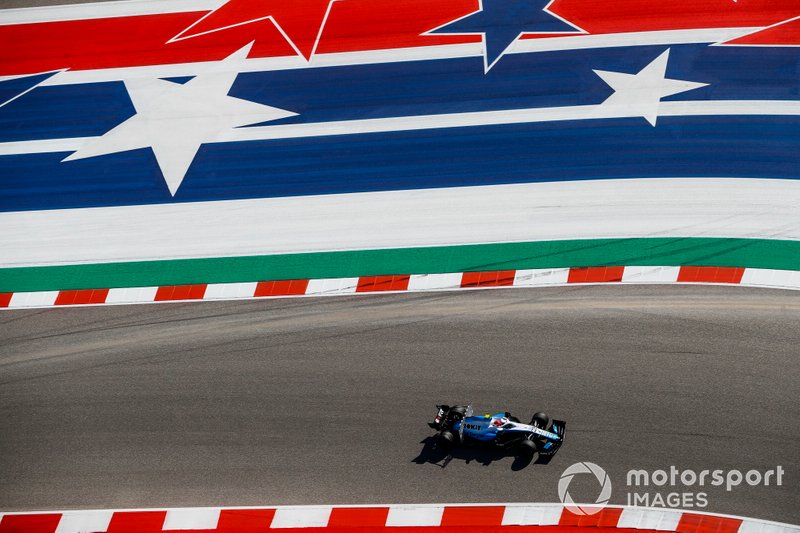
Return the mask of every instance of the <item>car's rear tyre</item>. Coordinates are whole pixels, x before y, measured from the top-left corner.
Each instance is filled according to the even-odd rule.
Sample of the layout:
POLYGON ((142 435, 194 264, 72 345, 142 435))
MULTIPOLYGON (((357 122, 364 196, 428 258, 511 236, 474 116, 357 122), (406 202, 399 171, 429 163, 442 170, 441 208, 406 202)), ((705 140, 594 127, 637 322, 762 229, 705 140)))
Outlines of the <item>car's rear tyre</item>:
POLYGON ((546 413, 542 412, 537 412, 532 417, 530 425, 532 425, 542 429, 547 429, 550 422, 550 418, 546 413))
POLYGON ((443 430, 438 433, 437 438, 439 444, 444 447, 449 447, 453 446, 456 442, 456 435, 452 432, 448 430, 443 430))
POLYGON ((467 406, 452 406, 449 411, 451 417, 456 420, 462 420, 466 415, 467 406))
POLYGON ((521 455, 529 457, 536 453, 538 449, 536 443, 530 439, 526 439, 521 441, 519 445, 519 451, 521 455))

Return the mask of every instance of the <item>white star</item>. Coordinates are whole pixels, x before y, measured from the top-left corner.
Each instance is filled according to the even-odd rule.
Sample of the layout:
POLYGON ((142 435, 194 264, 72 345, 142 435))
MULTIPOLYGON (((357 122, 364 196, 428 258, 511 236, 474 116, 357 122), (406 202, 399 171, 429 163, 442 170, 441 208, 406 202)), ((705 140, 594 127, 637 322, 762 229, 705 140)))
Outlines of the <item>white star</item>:
POLYGON ((237 64, 246 59, 252 43, 221 61, 219 70, 199 75, 182 85, 159 79, 126 79, 125 84, 137 113, 102 136, 91 141, 63 160, 69 161, 148 147, 152 149, 170 192, 174 196, 202 144, 218 140, 221 135, 237 127, 294 116, 296 113, 228 96, 229 91, 238 74, 237 64))
POLYGON ((661 98, 709 85, 705 83, 669 79, 665 78, 669 54, 669 48, 636 74, 632 74, 595 70, 593 71, 606 82, 615 92, 603 102, 602 107, 617 107, 628 112, 619 115, 629 117, 632 113, 644 117, 652 126, 656 125, 661 98))

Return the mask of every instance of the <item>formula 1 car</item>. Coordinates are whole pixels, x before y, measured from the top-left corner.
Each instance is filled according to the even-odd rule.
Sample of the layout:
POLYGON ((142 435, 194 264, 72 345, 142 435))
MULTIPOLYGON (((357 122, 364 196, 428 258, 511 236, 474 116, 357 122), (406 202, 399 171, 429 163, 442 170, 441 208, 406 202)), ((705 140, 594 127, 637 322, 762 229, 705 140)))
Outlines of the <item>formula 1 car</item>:
POLYGON ((472 406, 457 405, 452 407, 447 405, 436 405, 438 411, 433 422, 427 424, 433 429, 437 430, 438 444, 446 448, 459 444, 486 444, 508 449, 512 449, 521 455, 530 456, 538 452, 540 456, 551 457, 557 452, 563 443, 565 432, 565 421, 551 420, 545 413, 539 412, 534 414, 529 424, 522 423, 508 412, 503 413, 474 416, 472 406))

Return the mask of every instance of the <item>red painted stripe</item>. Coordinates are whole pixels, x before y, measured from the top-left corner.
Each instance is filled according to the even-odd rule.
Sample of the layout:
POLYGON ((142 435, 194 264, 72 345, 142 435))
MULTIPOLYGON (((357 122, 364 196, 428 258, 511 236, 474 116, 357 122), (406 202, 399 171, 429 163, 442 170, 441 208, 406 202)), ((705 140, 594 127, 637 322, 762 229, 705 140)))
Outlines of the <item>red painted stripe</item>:
POLYGON ((244 24, 250 24, 254 21, 261 21, 270 16, 291 39, 293 43, 306 59, 310 57, 321 26, 329 7, 329 0, 293 0, 289 2, 282 0, 229 0, 217 9, 201 19, 186 32, 181 34, 182 39, 188 36, 198 37, 205 33, 244 24))
POLYGON ((769 28, 726 42, 725 44, 748 45, 774 45, 778 44, 789 45, 800 45, 800 17, 769 28))
POLYGON ((712 516, 708 516, 684 512, 676 528, 676 532, 681 533, 737 533, 743 520, 730 518, 712 516))
POLYGON ((270 281, 258 282, 254 295, 256 297, 279 296, 304 295, 306 292, 309 280, 306 279, 302 280, 290 280, 270 281))
POLYGON ((107 533, 161 533, 164 521, 166 517, 166 511, 144 511, 132 512, 114 512, 108 528, 107 533))
POLYGON ((456 43, 481 42, 481 36, 424 36, 423 33, 457 19, 475 10, 478 4, 473 0, 403 0, 403 2, 387 2, 383 0, 349 0, 334 4, 318 48, 318 53, 332 53, 365 50, 431 46, 456 43))
POLYGON ((14 293, 0 293, 0 308, 9 307, 11 299, 12 299, 14 293))
POLYGON ((800 14, 800 7, 795 0, 749 0, 745 2, 736 3, 729 0, 673 0, 669 2, 654 2, 650 0, 617 0, 603 4, 603 9, 596 9, 595 4, 582 0, 555 0, 548 9, 590 33, 607 33, 698 28, 715 28, 768 26, 788 19, 800 14))
POLYGON ((502 286, 513 286, 516 270, 507 270, 505 271, 466 272, 462 276, 461 287, 464 288, 502 286))
POLYGON ((5 515, 0 522, 0 533, 54 533, 62 516, 62 514, 52 514, 16 515, 5 515))
POLYGON ((248 509, 244 510, 221 510, 216 531, 222 533, 257 533, 269 530, 271 524, 275 513, 275 509, 248 509))
POLYGON ((593 283, 616 282, 621 282, 624 271, 624 266, 608 266, 606 267, 571 268, 568 277, 568 283, 593 283))
POLYGON ((681 266, 677 280, 679 282, 693 282, 716 283, 727 283, 736 284, 740 283, 744 273, 745 268, 723 267, 705 267, 681 266))
POLYGON ((441 526, 447 527, 478 526, 482 527, 491 526, 497 526, 501 525, 506 506, 467 506, 465 507, 445 507, 442 517, 441 526))
MULTIPOLYGON (((383 528, 371 528, 367 531, 380 531, 399 533, 527 533, 620 533, 620 529, 607 527, 593 527, 589 529, 584 527, 568 526, 508 526, 498 525, 490 526, 469 524, 471 525, 445 526, 409 526, 403 527, 387 526, 383 528)), ((327 529, 338 533, 359 533, 365 530, 354 527, 352 528, 343 528, 327 529)), ((626 529, 622 531, 633 533, 665 533, 652 529, 626 529)))
POLYGON ((90 289, 86 290, 72 290, 60 291, 55 301, 55 305, 74 305, 97 304, 105 303, 109 290, 110 289, 90 289))
POLYGON ((0 44, 7 46, 15 42, 15 53, 0 55, 0 74, 22 74, 66 68, 77 70, 221 60, 258 37, 251 51, 251 57, 268 57, 294 54, 292 49, 271 22, 265 21, 210 34, 200 38, 164 44, 170 39, 202 16, 204 12, 179 13, 20 25, 0 26, 0 44))
POLYGON ((154 301, 188 300, 193 300, 202 299, 205 293, 207 286, 206 284, 199 284, 195 285, 163 286, 158 288, 154 301))
POLYGON ((390 276, 361 276, 359 280, 356 292, 370 292, 393 291, 407 291, 410 278, 410 275, 392 275, 390 276))
POLYGON ((381 528, 385 526, 389 511, 389 507, 376 507, 374 508, 333 508, 328 523, 328 528, 338 527, 381 528))
POLYGON ((605 508, 594 514, 590 515, 581 515, 571 512, 568 508, 564 508, 559 521, 559 526, 597 527, 604 527, 615 528, 617 525, 623 509, 618 508, 605 508))
MULTIPOLYGON (((16 53, 0 56, 0 75, 32 73, 67 68, 79 70, 220 60, 255 39, 250 57, 294 56, 294 50, 270 20, 249 23, 176 42, 167 42, 209 13, 196 11, 181 13, 0 26, 0 46, 16 53)), ((674 0, 666 3, 649 0, 616 0, 597 10, 594 3, 583 0, 556 0, 548 9, 592 34, 699 28, 737 27, 764 27, 778 24, 800 15, 797 0, 751 0, 736 3, 729 0, 674 0)), ((341 52, 428 46, 467 42, 480 42, 480 36, 427 36, 422 33, 476 11, 476 0, 405 0, 401 2, 387 2, 383 0, 348 0, 334 3, 319 42, 317 53, 341 52)), ((217 15, 208 16, 198 28, 207 31, 271 14, 282 21, 282 26, 304 53, 308 53, 319 29, 322 0, 286 2, 274 1, 265 8, 266 3, 253 0, 235 0, 217 15), (306 15, 310 4, 313 8, 313 15, 306 15)), ((798 38, 793 25, 765 33, 769 41, 788 39, 793 42, 798 38)))

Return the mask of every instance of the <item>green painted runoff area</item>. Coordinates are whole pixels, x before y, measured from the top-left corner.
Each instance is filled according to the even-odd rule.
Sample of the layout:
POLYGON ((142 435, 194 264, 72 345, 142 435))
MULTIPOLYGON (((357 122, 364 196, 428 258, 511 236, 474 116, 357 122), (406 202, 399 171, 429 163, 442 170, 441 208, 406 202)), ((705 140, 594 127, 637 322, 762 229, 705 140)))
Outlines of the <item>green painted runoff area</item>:
POLYGON ((259 256, 164 260, 117 263, 10 268, 0 269, 0 292, 12 292, 242 282, 290 279, 313 279, 398 274, 422 274, 475 271, 600 266, 713 266, 800 270, 800 241, 711 238, 630 238, 553 241, 311 253, 259 256))

